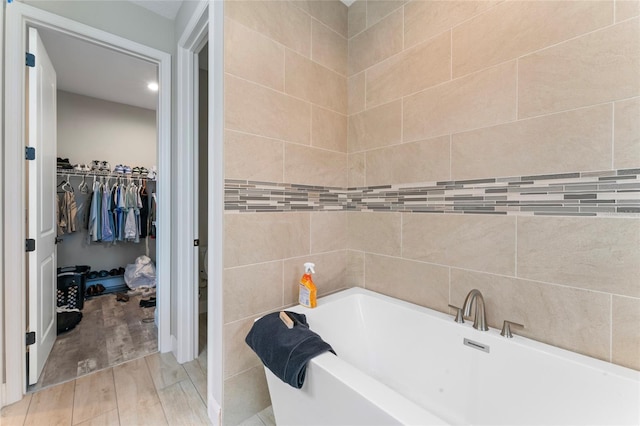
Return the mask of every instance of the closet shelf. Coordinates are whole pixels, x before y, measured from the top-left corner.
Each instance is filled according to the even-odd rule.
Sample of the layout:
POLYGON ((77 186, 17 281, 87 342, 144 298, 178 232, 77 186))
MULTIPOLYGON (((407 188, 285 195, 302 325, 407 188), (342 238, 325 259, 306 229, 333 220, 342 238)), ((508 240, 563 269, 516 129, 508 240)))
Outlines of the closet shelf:
POLYGON ((118 173, 99 171, 81 171, 73 169, 63 169, 57 168, 57 176, 76 176, 99 177, 116 178, 133 179, 137 180, 140 179, 146 181, 155 181, 156 179, 140 176, 142 175, 137 175, 118 173))

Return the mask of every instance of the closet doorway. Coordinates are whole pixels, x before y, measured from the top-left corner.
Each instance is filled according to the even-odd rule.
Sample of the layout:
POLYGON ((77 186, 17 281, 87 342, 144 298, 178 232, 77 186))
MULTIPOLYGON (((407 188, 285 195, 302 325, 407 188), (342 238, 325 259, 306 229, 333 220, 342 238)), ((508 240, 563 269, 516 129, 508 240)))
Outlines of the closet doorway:
POLYGON ((58 335, 40 375, 29 373, 29 391, 34 391, 158 351, 158 332, 155 302, 157 228, 156 223, 158 136, 157 110, 158 68, 156 64, 47 28, 37 28, 38 32, 55 70, 57 84, 56 99, 57 153, 56 194, 58 209, 56 248, 57 321, 58 335))
POLYGON ((207 346, 207 317, 208 283, 208 190, 208 160, 209 156, 208 141, 208 83, 209 79, 208 66, 208 43, 206 43, 197 54, 198 62, 198 88, 197 92, 198 104, 197 146, 194 151, 197 156, 194 160, 197 192, 194 209, 197 213, 196 228, 199 241, 198 269, 199 273, 198 284, 198 357, 207 356, 203 352, 207 346))

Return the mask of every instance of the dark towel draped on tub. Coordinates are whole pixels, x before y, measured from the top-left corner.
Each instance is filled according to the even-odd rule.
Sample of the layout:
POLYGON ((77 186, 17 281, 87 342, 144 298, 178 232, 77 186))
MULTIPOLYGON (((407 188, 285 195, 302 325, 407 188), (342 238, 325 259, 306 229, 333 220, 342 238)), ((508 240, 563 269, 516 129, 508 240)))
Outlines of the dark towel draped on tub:
POLYGON ((335 353, 331 346, 322 340, 320 336, 309 329, 305 315, 287 311, 285 312, 294 322, 294 327, 289 330, 279 317, 279 312, 268 314, 256 321, 246 337, 245 341, 259 357, 267 368, 283 381, 296 388, 301 388, 304 382, 306 371, 306 366, 309 360, 316 356, 328 351, 335 353))

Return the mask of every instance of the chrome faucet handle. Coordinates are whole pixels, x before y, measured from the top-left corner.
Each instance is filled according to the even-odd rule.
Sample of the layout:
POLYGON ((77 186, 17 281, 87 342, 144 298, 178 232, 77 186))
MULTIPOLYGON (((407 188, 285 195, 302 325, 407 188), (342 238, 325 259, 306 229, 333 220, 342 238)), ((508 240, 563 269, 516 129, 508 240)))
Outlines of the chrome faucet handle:
POLYGON ((510 321, 506 320, 504 320, 502 329, 500 335, 505 337, 508 338, 512 338, 513 336, 512 332, 511 331, 511 326, 515 326, 517 327, 524 328, 524 325, 510 321))
POLYGON ((448 306, 451 308, 456 310, 455 322, 460 323, 464 323, 462 308, 449 304, 448 306))

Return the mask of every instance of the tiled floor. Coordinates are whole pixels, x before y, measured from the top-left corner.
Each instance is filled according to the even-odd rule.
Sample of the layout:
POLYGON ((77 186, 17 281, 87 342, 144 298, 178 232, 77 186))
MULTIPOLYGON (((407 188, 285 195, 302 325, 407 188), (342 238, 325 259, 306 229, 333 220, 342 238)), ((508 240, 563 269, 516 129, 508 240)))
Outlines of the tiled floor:
POLYGON ((182 365, 178 364, 171 353, 163 354, 157 353, 112 367, 27 395, 19 402, 1 409, 0 423, 4 426, 53 424, 58 425, 173 425, 181 424, 196 425, 209 425, 206 409, 206 349, 197 360, 182 365))
MULTIPOLYGON (((27 394, 21 401, 3 408, 0 415, 0 426, 34 425, 120 425, 124 426, 143 425, 208 425, 206 406, 207 367, 206 332, 206 314, 201 314, 199 319, 200 331, 200 356, 194 361, 180 365, 171 353, 161 354, 155 353, 114 366, 87 374, 77 378, 27 394)), ((243 422, 241 426, 276 426, 273 410, 269 407, 243 422)))
POLYGON ((140 296, 131 296, 129 302, 118 302, 114 294, 106 294, 86 300, 82 311, 83 317, 80 323, 73 329, 58 336, 37 384, 30 387, 29 391, 34 391, 110 367, 157 352, 157 328, 154 323, 154 308, 143 308, 139 306, 140 296))
POLYGON ((272 407, 268 407, 256 415, 248 419, 238 426, 276 426, 274 415, 272 407))

